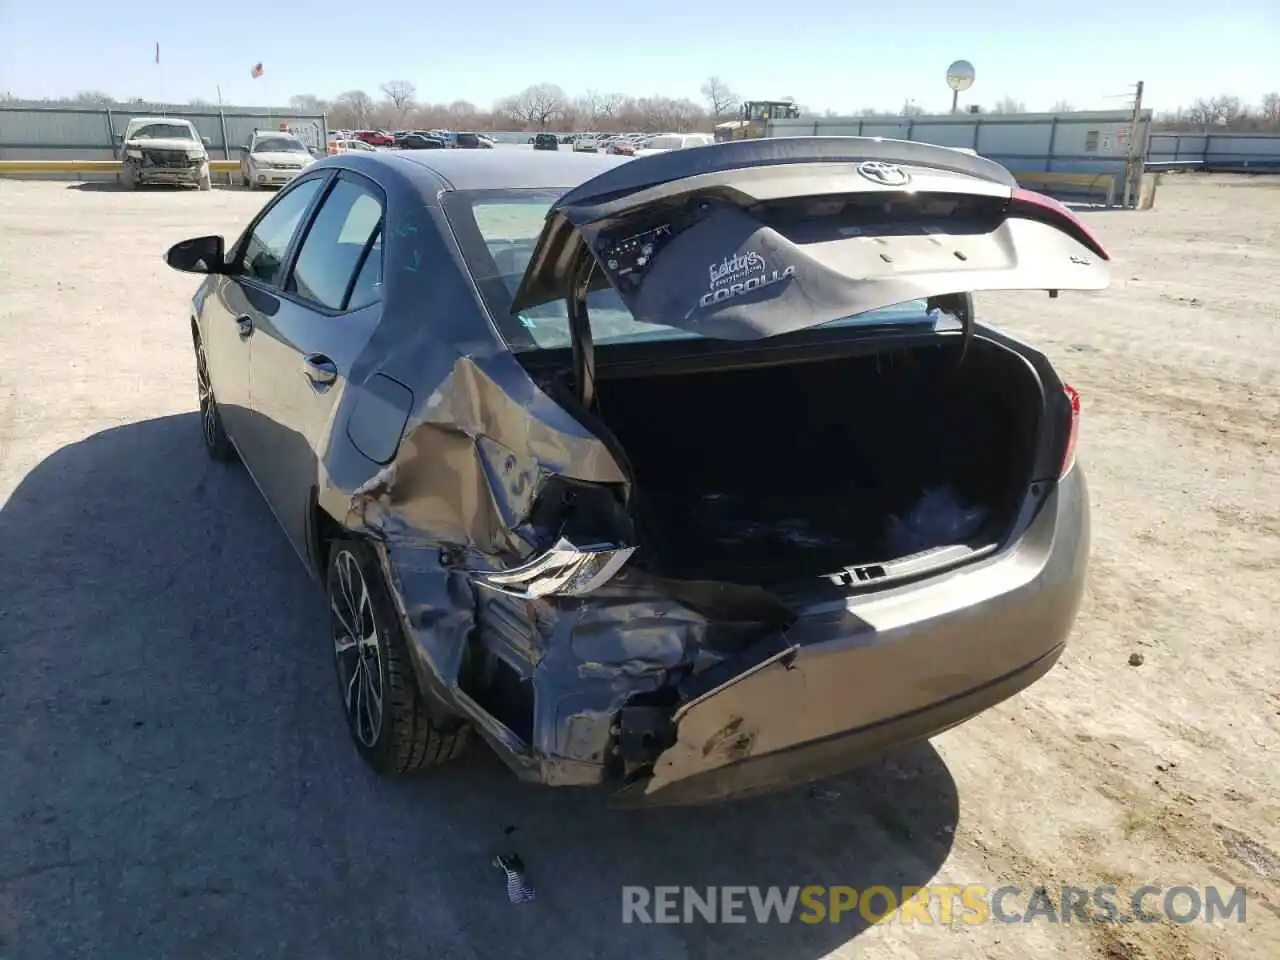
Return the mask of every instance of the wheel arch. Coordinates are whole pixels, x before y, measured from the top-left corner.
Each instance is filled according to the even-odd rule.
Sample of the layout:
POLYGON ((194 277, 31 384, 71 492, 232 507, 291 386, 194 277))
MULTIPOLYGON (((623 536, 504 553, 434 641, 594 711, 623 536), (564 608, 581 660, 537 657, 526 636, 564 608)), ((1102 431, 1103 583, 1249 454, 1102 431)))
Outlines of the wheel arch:
POLYGON ((312 486, 309 492, 307 506, 307 537, 306 550, 307 558, 317 579, 323 581, 328 567, 328 544, 345 533, 345 528, 318 502, 318 486, 312 486))

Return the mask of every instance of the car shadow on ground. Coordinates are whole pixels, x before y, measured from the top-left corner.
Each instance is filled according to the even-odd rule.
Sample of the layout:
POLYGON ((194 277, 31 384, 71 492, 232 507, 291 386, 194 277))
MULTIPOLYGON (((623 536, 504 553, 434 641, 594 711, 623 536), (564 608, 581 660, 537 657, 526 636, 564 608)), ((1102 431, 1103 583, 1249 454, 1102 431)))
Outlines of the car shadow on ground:
POLYGON ((822 787, 699 809, 611 812, 598 792, 523 785, 480 745, 451 767, 401 780, 381 780, 364 769, 347 739, 327 644, 324 604, 242 466, 212 463, 202 450, 193 412, 113 428, 61 449, 30 471, 0 511, 0 651, 7 668, 0 704, 0 952, 9 958, 62 956, 551 957, 823 957, 869 926, 855 911, 834 922, 623 925, 623 886, 834 885, 900 887, 928 883, 948 855, 959 811, 955 783, 932 746, 915 746, 822 787), (513 907, 490 857, 505 849, 522 856, 538 900, 513 907))

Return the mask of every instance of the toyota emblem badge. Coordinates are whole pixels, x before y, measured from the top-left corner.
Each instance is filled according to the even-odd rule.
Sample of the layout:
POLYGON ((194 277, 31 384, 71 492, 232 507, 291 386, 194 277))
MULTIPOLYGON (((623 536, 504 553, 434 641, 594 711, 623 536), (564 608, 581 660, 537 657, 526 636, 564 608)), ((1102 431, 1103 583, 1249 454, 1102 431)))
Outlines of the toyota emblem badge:
POLYGON ((899 166, 881 161, 868 160, 861 163, 857 169, 859 174, 870 181, 889 187, 903 186, 910 182, 911 178, 910 174, 899 166))

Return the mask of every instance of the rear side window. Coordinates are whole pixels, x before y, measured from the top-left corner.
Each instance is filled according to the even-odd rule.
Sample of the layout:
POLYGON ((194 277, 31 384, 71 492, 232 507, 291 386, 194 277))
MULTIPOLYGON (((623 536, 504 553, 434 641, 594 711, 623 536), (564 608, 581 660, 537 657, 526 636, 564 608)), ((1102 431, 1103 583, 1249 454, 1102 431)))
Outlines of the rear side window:
POLYGON ((272 286, 277 286, 282 278, 281 270, 286 252, 302 218, 320 188, 322 181, 317 178, 299 183, 280 197, 255 225, 244 247, 243 269, 249 275, 272 286))
POLYGON ((473 133, 459 133, 456 142, 458 147, 471 148, 477 147, 479 143, 478 137, 473 133))
POLYGON ((383 285, 383 253, 381 228, 375 236, 358 274, 346 307, 349 310, 356 310, 381 301, 383 285))
MULTIPOLYGON (((303 242, 285 290, 329 310, 345 310, 345 298, 354 278, 361 270, 383 217, 382 205, 370 189, 348 179, 339 179, 324 200, 303 242)), ((381 251, 378 247, 379 279, 381 251)))

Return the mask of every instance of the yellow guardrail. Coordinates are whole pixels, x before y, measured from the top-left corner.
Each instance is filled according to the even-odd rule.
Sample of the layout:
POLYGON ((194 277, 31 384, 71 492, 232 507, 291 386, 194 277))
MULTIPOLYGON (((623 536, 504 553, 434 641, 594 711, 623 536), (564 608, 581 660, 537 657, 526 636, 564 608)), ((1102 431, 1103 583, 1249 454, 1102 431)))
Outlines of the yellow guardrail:
POLYGON ((1105 192, 1107 206, 1113 206, 1115 201, 1116 177, 1112 174, 1070 173, 1066 172, 1015 172, 1013 175, 1020 185, 1028 187, 1071 187, 1090 190, 1100 190, 1105 192))
MULTIPOLYGON (((0 175, 16 173, 96 173, 111 174, 120 172, 122 164, 120 160, 0 160, 0 175)), ((209 160, 210 173, 235 173, 240 171, 240 162, 233 160, 209 160)))

